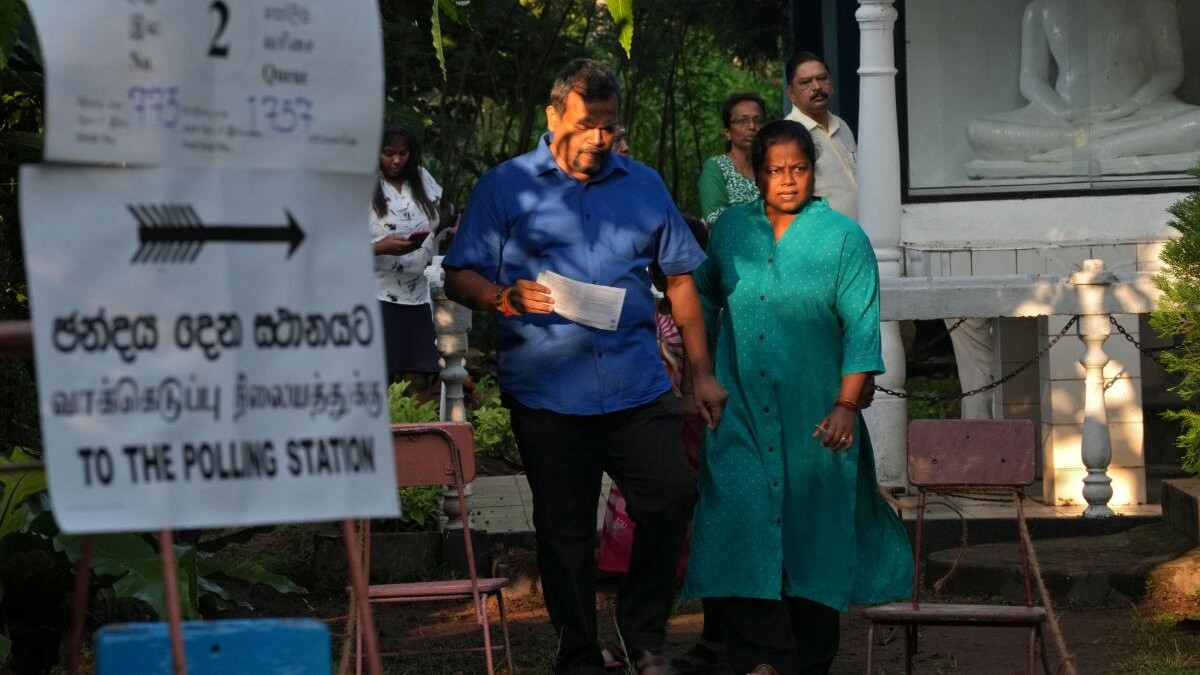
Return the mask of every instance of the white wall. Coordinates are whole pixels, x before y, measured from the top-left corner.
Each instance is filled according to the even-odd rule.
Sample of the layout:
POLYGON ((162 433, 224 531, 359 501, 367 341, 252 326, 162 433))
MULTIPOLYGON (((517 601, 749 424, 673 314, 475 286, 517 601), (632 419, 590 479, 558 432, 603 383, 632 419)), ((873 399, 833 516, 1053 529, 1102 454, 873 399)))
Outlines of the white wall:
POLYGON ((1174 237, 1177 232, 1167 224, 1171 217, 1166 208, 1187 194, 1186 192, 1122 195, 1095 195, 1076 197, 966 201, 907 204, 902 209, 901 244, 906 248, 926 250, 975 249, 1014 249, 1081 244, 1161 242, 1174 237))

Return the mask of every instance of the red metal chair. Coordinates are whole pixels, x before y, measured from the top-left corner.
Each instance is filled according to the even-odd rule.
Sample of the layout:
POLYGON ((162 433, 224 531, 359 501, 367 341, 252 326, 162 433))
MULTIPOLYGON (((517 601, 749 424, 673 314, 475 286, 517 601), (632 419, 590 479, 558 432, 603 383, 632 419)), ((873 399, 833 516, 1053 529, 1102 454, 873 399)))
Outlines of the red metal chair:
MULTIPOLYGON (((464 422, 392 425, 392 430, 397 482, 400 487, 454 484, 462 515, 462 528, 469 579, 459 580, 373 585, 368 586, 369 603, 398 603, 471 599, 483 634, 484 647, 454 649, 389 652, 380 656, 401 656, 426 653, 484 652, 488 675, 494 674, 493 651, 501 647, 492 645, 487 608, 489 598, 494 596, 497 602, 505 656, 509 674, 513 671, 506 612, 501 589, 508 584, 508 578, 480 578, 477 574, 464 487, 476 476, 471 425, 464 422)), ((360 523, 365 550, 362 563, 365 575, 369 580, 370 542, 370 521, 360 523)), ((361 622, 356 627, 356 674, 361 675, 363 660, 361 622)))
POLYGON ((924 518, 929 495, 952 496, 957 493, 1011 497, 1016 506, 1020 531, 1024 531, 1023 489, 1035 479, 1035 440, 1033 424, 1028 420, 916 420, 910 424, 908 432, 908 461, 909 481, 918 489, 913 596, 911 600, 867 608, 863 614, 868 623, 867 674, 872 675, 876 625, 895 625, 904 627, 906 673, 911 674, 913 657, 917 649, 918 626, 1028 627, 1029 633, 1029 673, 1033 673, 1036 666, 1035 653, 1040 650, 1042 667, 1047 675, 1051 672, 1042 632, 1047 613, 1043 607, 1034 605, 1029 568, 1029 554, 1023 537, 1018 536, 1025 590, 1025 606, 932 603, 920 603, 924 518))

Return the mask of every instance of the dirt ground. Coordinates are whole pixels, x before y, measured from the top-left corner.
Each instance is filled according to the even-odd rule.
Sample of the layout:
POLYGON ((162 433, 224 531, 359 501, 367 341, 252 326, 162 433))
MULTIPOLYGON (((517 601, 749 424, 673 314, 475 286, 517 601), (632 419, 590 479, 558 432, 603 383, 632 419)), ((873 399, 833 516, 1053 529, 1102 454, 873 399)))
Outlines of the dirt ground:
MULTIPOLYGON (((1174 598, 1152 590, 1151 594, 1134 604, 1096 608, 1059 608, 1059 619, 1078 674, 1200 674, 1200 594, 1174 598)), ((335 670, 343 646, 347 608, 344 578, 316 577, 311 562, 314 527, 283 526, 246 544, 228 548, 221 555, 248 556, 311 590, 304 596, 282 596, 264 587, 227 584, 255 607, 250 613, 240 610, 223 617, 308 617, 327 621, 333 636, 335 670)), ((1026 672, 1027 630, 927 627, 921 631, 916 673, 1005 675, 1026 672)), ((383 650, 441 649, 482 646, 482 638, 468 602, 375 605, 375 614, 383 650)), ((549 672, 557 641, 538 593, 512 591, 506 601, 516 673, 543 675, 549 672)), ((486 672, 481 653, 458 655, 407 656, 384 661, 387 675, 428 675, 473 674, 486 672)), ((841 650, 832 672, 838 675, 864 674, 867 627, 858 610, 852 610, 842 617, 841 650)), ((667 654, 682 654, 698 637, 703 624, 698 601, 678 606, 669 626, 667 654)), ((886 628, 880 628, 874 675, 904 673, 902 639, 886 628)), ((618 644, 614 623, 616 579, 605 579, 598 590, 600 641, 615 648, 618 644)), ((1047 640, 1053 666, 1060 672, 1061 656, 1048 633, 1047 640)), ((501 641, 495 602, 489 607, 493 623, 493 641, 501 641)), ((947 602, 980 602, 979 598, 935 598, 947 602)), ((499 653, 497 672, 508 672, 499 653)), ((731 675, 729 671, 712 670, 707 675, 731 675)))
MULTIPOLYGON (((1200 672, 1200 627, 1171 611, 1196 605, 1185 598, 1174 609, 1151 605, 1062 610, 1059 614, 1064 636, 1079 675, 1130 673, 1176 674, 1200 672)), ((1027 672, 1025 664, 1028 632, 1021 629, 931 628, 922 629, 915 666, 918 673, 981 673, 1001 675, 1027 672)), ((382 649, 441 649, 482 645, 482 637, 466 602, 376 607, 382 649)), ((516 673, 548 674, 556 639, 539 596, 509 597, 507 606, 516 673)), ((262 595, 255 591, 256 614, 280 616, 314 616, 328 620, 346 612, 344 598, 334 595, 315 595, 304 599, 262 595)), ((481 655, 406 657, 384 661, 388 675, 429 675, 486 673, 481 655)), ((841 650, 832 673, 840 675, 865 673, 867 626, 856 609, 843 616, 841 650)), ((702 621, 698 602, 679 607, 669 626, 668 654, 682 653, 699 637, 702 621)), ((876 675, 904 673, 901 638, 885 628, 879 630, 880 644, 876 649, 876 675)), ((603 582, 598 595, 601 639, 606 645, 618 645, 613 624, 615 583, 603 582)), ((345 622, 336 619, 330 623, 337 657, 345 622)), ((1052 664, 1061 673, 1059 651, 1050 643, 1052 664)), ((731 675, 731 671, 711 670, 708 675, 731 675)), ((500 641, 500 630, 494 623, 493 640, 500 641)), ((493 623, 497 616, 494 602, 490 608, 493 623)))

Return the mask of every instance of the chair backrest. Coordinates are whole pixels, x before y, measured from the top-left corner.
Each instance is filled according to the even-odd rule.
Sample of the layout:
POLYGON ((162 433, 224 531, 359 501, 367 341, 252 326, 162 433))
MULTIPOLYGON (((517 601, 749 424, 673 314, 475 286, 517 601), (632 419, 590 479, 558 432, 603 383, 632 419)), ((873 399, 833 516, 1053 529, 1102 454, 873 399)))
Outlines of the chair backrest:
POLYGON ((454 468, 456 464, 454 452, 458 453, 457 463, 461 470, 461 480, 464 484, 474 479, 476 471, 472 427, 467 422, 437 422, 414 424, 397 424, 391 425, 397 482, 400 487, 432 485, 451 485, 456 483, 454 468))
POLYGON ((1035 433, 1031 420, 915 420, 908 427, 908 469, 910 482, 919 488, 943 486, 1027 486, 1035 480, 1035 433))

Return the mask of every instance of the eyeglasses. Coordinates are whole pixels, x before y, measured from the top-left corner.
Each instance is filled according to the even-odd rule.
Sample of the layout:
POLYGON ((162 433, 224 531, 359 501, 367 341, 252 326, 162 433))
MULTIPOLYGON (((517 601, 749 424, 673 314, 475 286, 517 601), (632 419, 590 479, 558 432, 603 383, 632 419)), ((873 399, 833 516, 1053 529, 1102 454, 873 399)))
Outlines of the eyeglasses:
POLYGON ((756 127, 761 127, 766 123, 766 119, 763 117, 739 117, 731 120, 731 125, 739 127, 749 127, 752 123, 756 127))

